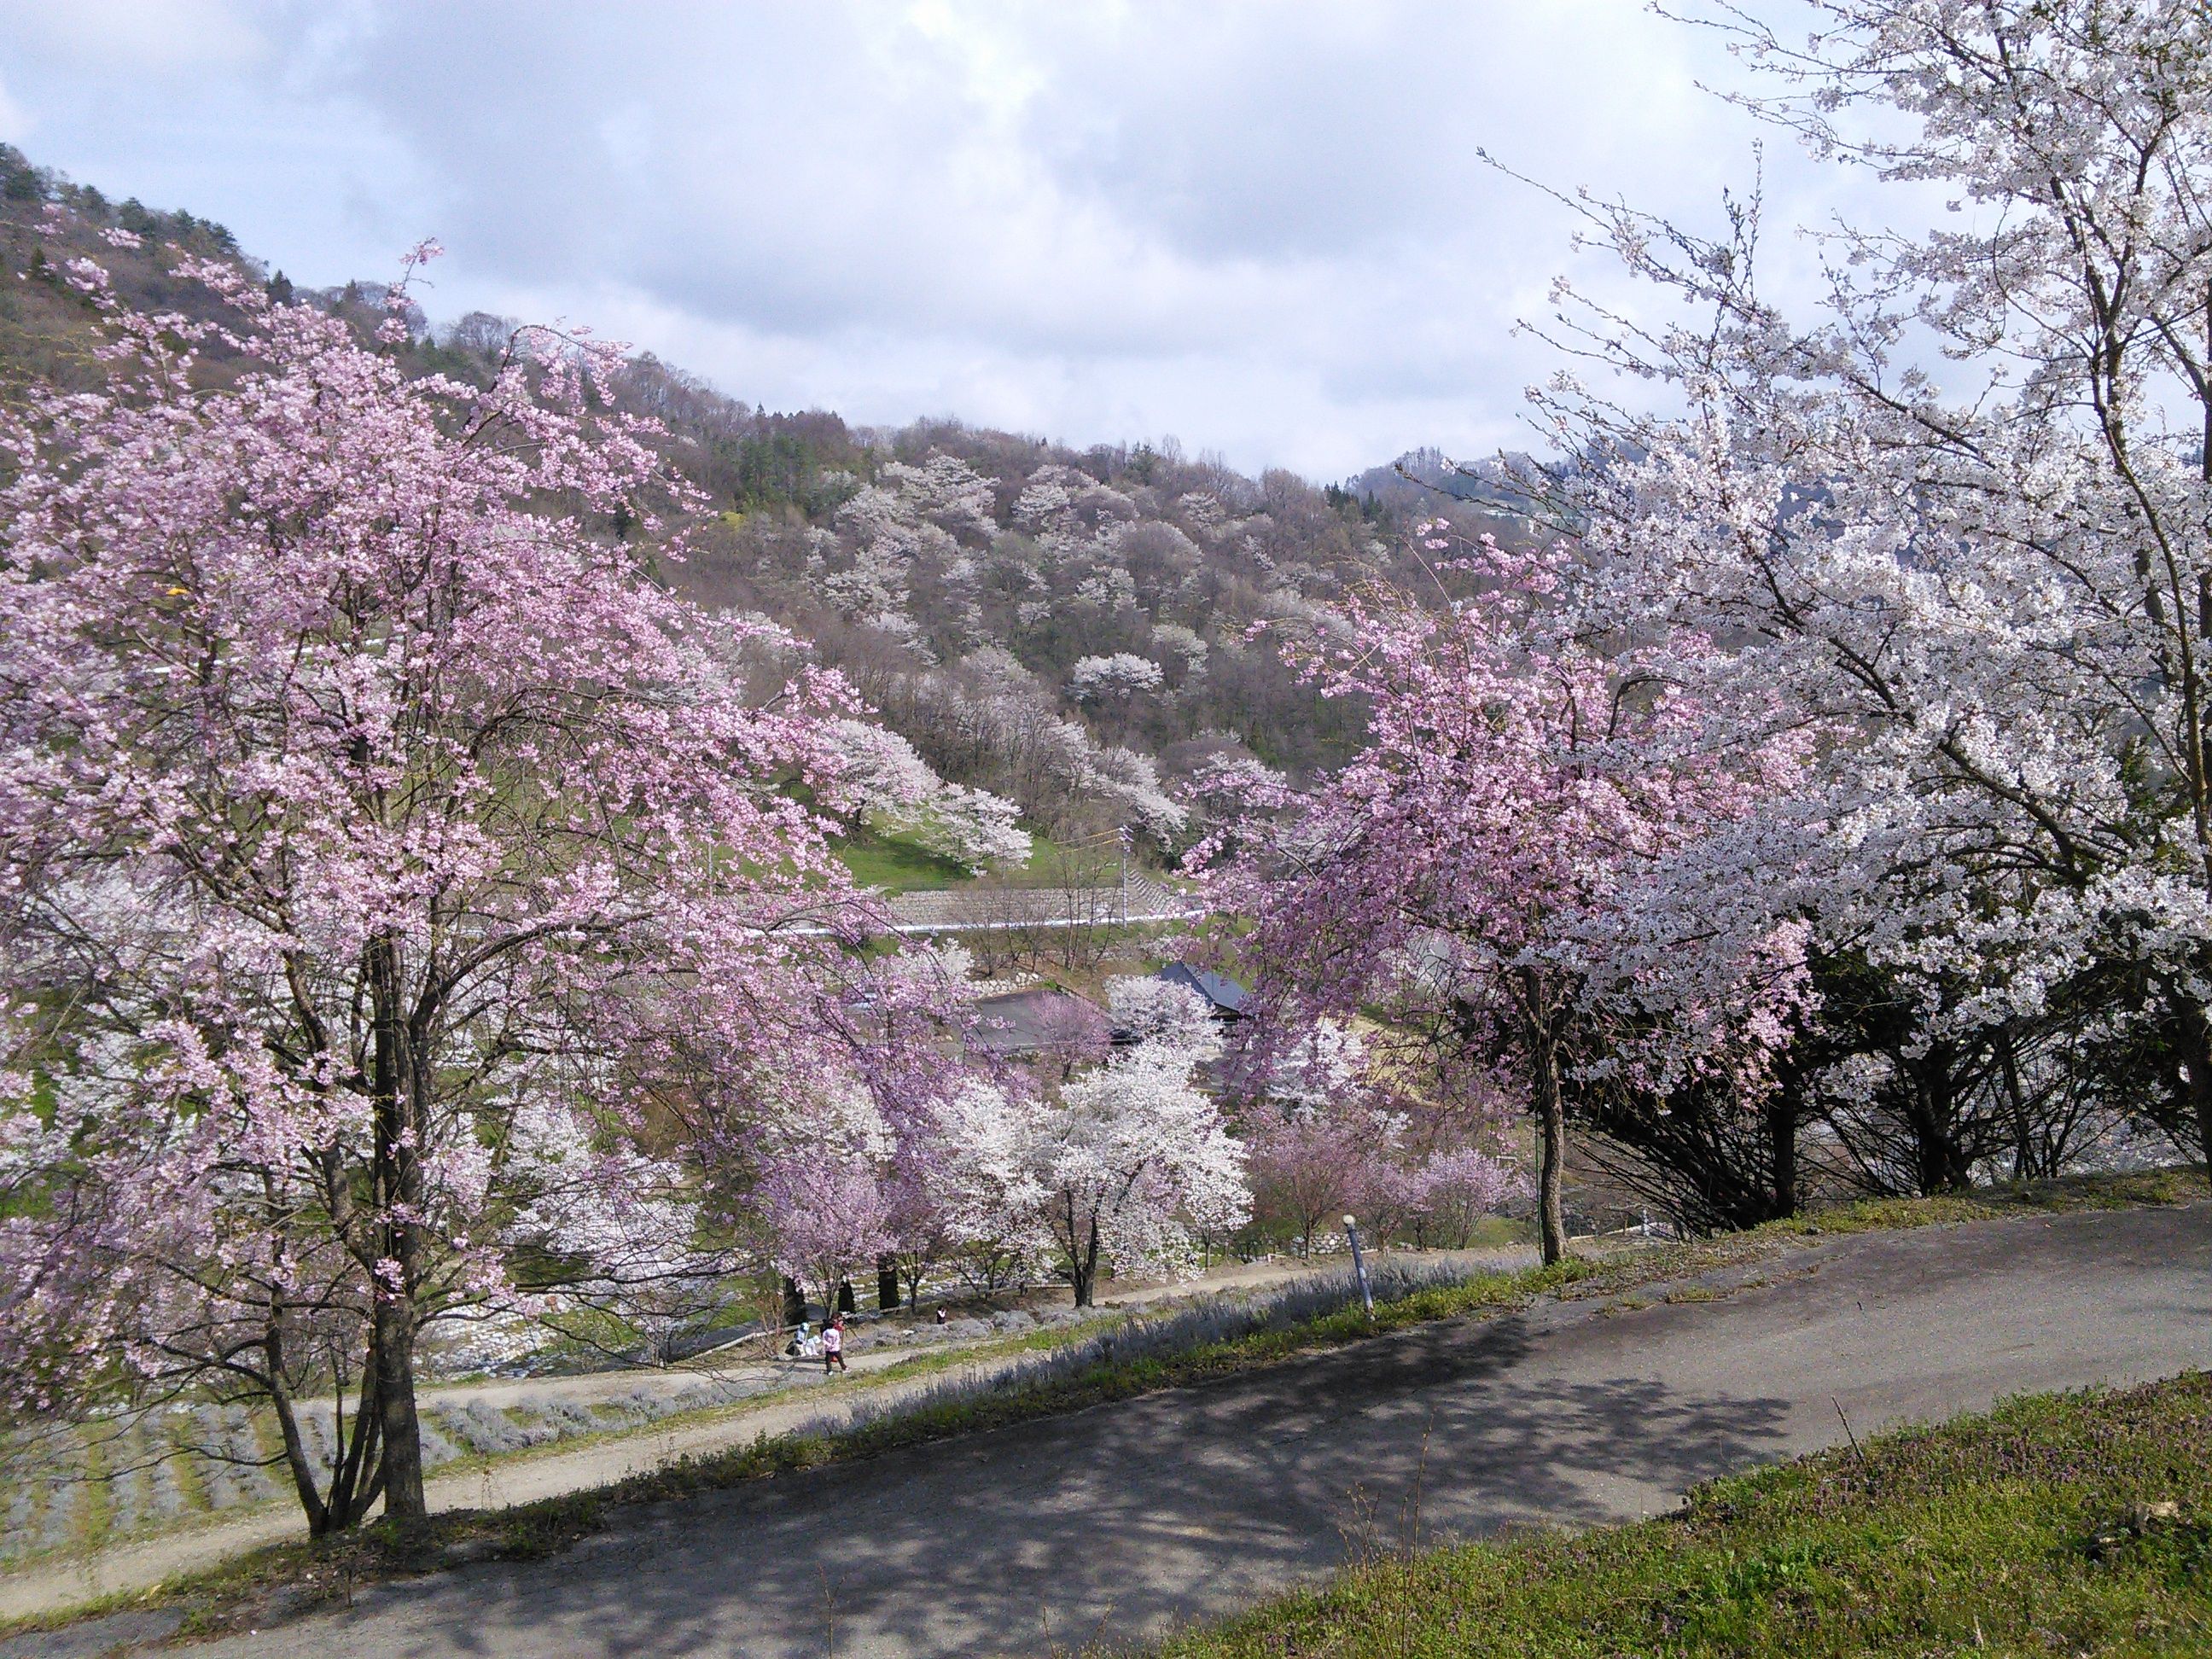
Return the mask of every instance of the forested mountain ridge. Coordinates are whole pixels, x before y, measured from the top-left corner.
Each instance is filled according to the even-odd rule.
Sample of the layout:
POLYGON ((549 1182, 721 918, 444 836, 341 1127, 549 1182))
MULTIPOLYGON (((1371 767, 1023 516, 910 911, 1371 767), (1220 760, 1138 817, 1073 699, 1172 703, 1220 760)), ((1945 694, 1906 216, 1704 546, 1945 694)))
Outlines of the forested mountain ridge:
MULTIPOLYGON (((1360 710, 1302 685, 1256 630, 1325 629, 1346 592, 1374 582, 1433 589, 1433 578, 1407 550, 1406 526, 1434 511, 1510 536, 1526 532, 1512 495, 1480 472, 1455 473, 1431 451, 1322 489, 1283 470, 1249 478, 1213 458, 1188 459, 1173 441, 1081 449, 939 419, 892 430, 855 427, 824 410, 775 414, 735 399, 648 355, 629 362, 618 395, 664 427, 668 456, 704 495, 708 510, 689 523, 689 556, 659 562, 664 578, 711 605, 765 614, 810 643, 942 777, 1012 801, 1030 825, 1062 837, 1127 827, 1164 850, 1184 824, 1172 785, 1206 756, 1247 751, 1272 767, 1302 774, 1343 757, 1360 733, 1360 710)), ((90 300, 70 282, 70 257, 96 260, 134 306, 205 314, 206 291, 167 273, 178 253, 236 260, 279 298, 305 298, 370 331, 385 316, 380 282, 306 291, 251 258, 221 225, 107 198, 1 148, 0 386, 29 378, 96 385, 90 300)), ((477 313, 438 326, 412 309, 403 354, 411 369, 483 381, 509 349, 514 322, 477 313)))

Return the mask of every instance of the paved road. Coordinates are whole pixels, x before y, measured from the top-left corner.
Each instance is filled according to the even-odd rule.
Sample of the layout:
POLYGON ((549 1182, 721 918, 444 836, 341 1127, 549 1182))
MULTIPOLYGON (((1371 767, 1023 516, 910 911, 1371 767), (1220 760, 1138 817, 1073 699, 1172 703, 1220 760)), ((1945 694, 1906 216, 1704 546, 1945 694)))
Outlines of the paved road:
POLYGON ((1820 1242, 1765 1263, 1766 1283, 1724 1297, 1611 1311, 1600 1301, 1545 1304, 1511 1318, 1425 1328, 1273 1370, 648 1510, 550 1564, 489 1565, 373 1593, 353 1610, 192 1650, 210 1659, 323 1652, 374 1659, 440 1656, 920 1656, 1015 1653, 1156 1633, 1175 1619, 1218 1613, 1341 1564, 1368 1522, 1395 1538, 1419 1484, 1421 1535, 1487 1533, 1514 1522, 1607 1522, 1664 1510, 1695 1480, 1840 1440, 1838 1403, 1857 1432, 1979 1408, 2009 1392, 2146 1378, 2212 1363, 2212 1206, 2017 1220, 1820 1242))
MULTIPOLYGON (((693 1421, 643 1427, 577 1444, 544 1448, 461 1473, 433 1474, 425 1492, 431 1510, 505 1507, 609 1485, 688 1457, 705 1456, 752 1440, 837 1423, 854 1400, 853 1382, 890 1369, 918 1350, 886 1346, 853 1352, 851 1377, 828 1378, 817 1362, 744 1362, 725 1351, 669 1371, 617 1371, 574 1376, 447 1385, 426 1391, 425 1401, 481 1401, 497 1407, 562 1398, 589 1402, 641 1390, 673 1396, 717 1377, 759 1382, 764 1396, 748 1406, 693 1421)), ((0 1620, 47 1613, 114 1594, 141 1590, 180 1573, 203 1571, 258 1547, 302 1535, 297 1505, 282 1501, 198 1525, 142 1536, 84 1557, 44 1560, 0 1576, 0 1620)), ((1218 1269, 1197 1281, 1114 1284, 1100 1297, 1101 1305, 1133 1307, 1201 1295, 1258 1291, 1315 1274, 1311 1264, 1276 1259, 1218 1269)), ((1446 1267, 1462 1273, 1509 1270, 1534 1264, 1533 1248, 1513 1246, 1472 1250, 1389 1253, 1378 1259, 1401 1267, 1446 1267)), ((946 1377, 934 1373, 902 1382, 874 1378, 866 1398, 878 1403, 935 1389, 946 1377)), ((1024 1355, 975 1358, 956 1373, 981 1378, 1019 1364, 1024 1355)), ((0 1659, 21 1659, 16 1644, 0 1640, 0 1659)), ((96 1632, 88 1632, 86 1652, 101 1652, 96 1632)))

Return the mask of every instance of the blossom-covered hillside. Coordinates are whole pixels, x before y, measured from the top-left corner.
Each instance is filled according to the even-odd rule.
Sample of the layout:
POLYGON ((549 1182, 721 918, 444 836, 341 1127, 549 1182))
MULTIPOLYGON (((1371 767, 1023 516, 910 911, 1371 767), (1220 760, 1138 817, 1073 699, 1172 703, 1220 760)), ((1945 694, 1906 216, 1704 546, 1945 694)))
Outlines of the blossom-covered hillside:
MULTIPOLYGON (((714 603, 768 613, 811 640, 945 777, 1012 799, 1032 824, 1060 836, 1127 825, 1164 845, 1183 827, 1170 786, 1203 757, 1247 750, 1271 766, 1301 773, 1348 755, 1364 716, 1298 681, 1268 638, 1333 629, 1346 596, 1376 582, 1436 592, 1434 578, 1407 550, 1403 507, 1273 471, 1253 480, 1212 459, 1188 460, 1173 443, 1082 450, 939 421, 890 432, 850 428, 832 415, 773 416, 729 403, 647 360, 635 366, 631 391, 668 424, 687 471, 729 504, 676 579, 714 603)), ((1477 527, 1513 535, 1526 523, 1480 501, 1455 501, 1401 480, 1405 489, 1477 527)))
MULTIPOLYGON (((932 812, 884 814, 936 852, 973 864, 1016 855, 1001 811, 975 791, 1012 803, 1029 826, 1063 838, 1127 829, 1163 848, 1184 829, 1173 784, 1206 756, 1248 751, 1270 766, 1300 774, 1350 754, 1362 713, 1298 683, 1257 626, 1279 635, 1328 629, 1346 595, 1376 581, 1435 592, 1434 578, 1406 551, 1406 522, 1435 511, 1511 538, 1526 528, 1511 495, 1478 473, 1455 473, 1431 451, 1325 489, 1283 471, 1249 478, 1212 458, 1188 459, 1174 441, 1083 449, 936 420, 892 431, 851 427, 834 413, 771 414, 732 398, 647 356, 630 362, 620 395, 665 427, 669 452, 712 503, 689 560, 662 564, 665 580, 714 605, 769 615, 813 645, 943 781, 932 812)), ((169 246, 238 262, 282 298, 294 285, 252 260, 221 225, 116 202, 0 149, 0 388, 92 377, 90 307, 50 251, 77 240, 109 270, 120 296, 149 310, 201 305, 197 289, 168 276, 169 246), (111 246, 101 228, 133 232, 143 248, 111 246)), ((440 324, 416 313, 409 340, 388 344, 414 369, 484 384, 515 345, 513 323, 479 313, 440 324)), ((380 278, 307 295, 368 333, 386 320, 380 278)))

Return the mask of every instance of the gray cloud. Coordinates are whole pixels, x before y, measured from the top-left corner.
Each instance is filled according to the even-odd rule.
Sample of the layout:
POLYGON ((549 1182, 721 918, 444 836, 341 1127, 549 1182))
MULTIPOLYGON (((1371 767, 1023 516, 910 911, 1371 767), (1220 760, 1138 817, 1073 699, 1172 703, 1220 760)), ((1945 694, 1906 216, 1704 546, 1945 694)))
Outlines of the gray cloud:
MULTIPOLYGON (((1195 0, 1076 8, 928 0, 901 4, 251 3, 251 0, 81 0, 0 6, 0 136, 105 189, 215 216, 298 279, 323 283, 386 270, 419 234, 444 240, 433 314, 477 307, 588 320, 772 407, 822 404, 867 422, 948 413, 1084 441, 1173 433, 1249 467, 1276 463, 1334 477, 1425 441, 1471 453, 1513 438, 1522 387, 1549 368, 1544 348, 1510 331, 1560 269, 1589 270, 1561 210, 1480 165, 1483 145, 1535 174, 1711 220, 1719 186, 1748 173, 1752 129, 1692 84, 1731 73, 1709 42, 1620 0, 1318 0, 1272 6, 1195 0)), ((1796 216, 1817 218, 1866 186, 1777 156, 1773 192, 1796 216)))

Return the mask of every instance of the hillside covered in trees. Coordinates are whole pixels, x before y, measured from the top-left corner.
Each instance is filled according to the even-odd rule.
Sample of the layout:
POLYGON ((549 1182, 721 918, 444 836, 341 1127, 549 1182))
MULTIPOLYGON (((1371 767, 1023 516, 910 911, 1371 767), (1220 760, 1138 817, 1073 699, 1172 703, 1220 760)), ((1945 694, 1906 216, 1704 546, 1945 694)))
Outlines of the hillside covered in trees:
MULTIPOLYGON (((1296 776, 1342 760, 1357 744, 1364 714, 1300 681, 1282 662, 1279 641, 1328 629, 1346 597, 1375 585, 1437 592, 1437 578, 1408 550, 1407 526, 1433 513, 1512 540, 1528 524, 1500 475, 1455 469, 1431 450, 1325 488, 1280 470, 1250 477, 1169 441, 1072 447, 938 419, 890 430, 854 426, 828 410, 777 413, 750 405, 647 354, 630 359, 617 395, 662 426, 667 454, 703 495, 703 511, 685 515, 690 556, 656 563, 661 579, 714 606, 769 616, 811 643, 913 750, 884 757, 892 768, 920 759, 957 790, 987 791, 1038 831, 1068 839, 1127 829, 1163 854, 1186 831, 1175 785, 1208 757, 1247 756, 1296 776)), ((98 379, 90 352, 94 307, 49 249, 74 239, 134 307, 198 315, 206 292, 169 274, 178 254, 234 259, 279 298, 295 296, 293 282, 255 261, 220 224, 108 198, 0 146, 0 187, 9 222, 0 233, 0 385, 98 379)), ((410 310, 409 339, 388 343, 411 369, 484 384, 515 348, 517 322, 477 313, 440 322, 410 310)), ((386 317, 381 279, 299 293, 371 336, 386 317)), ((1000 843, 973 830, 943 844, 953 856, 985 855, 1000 843)))

